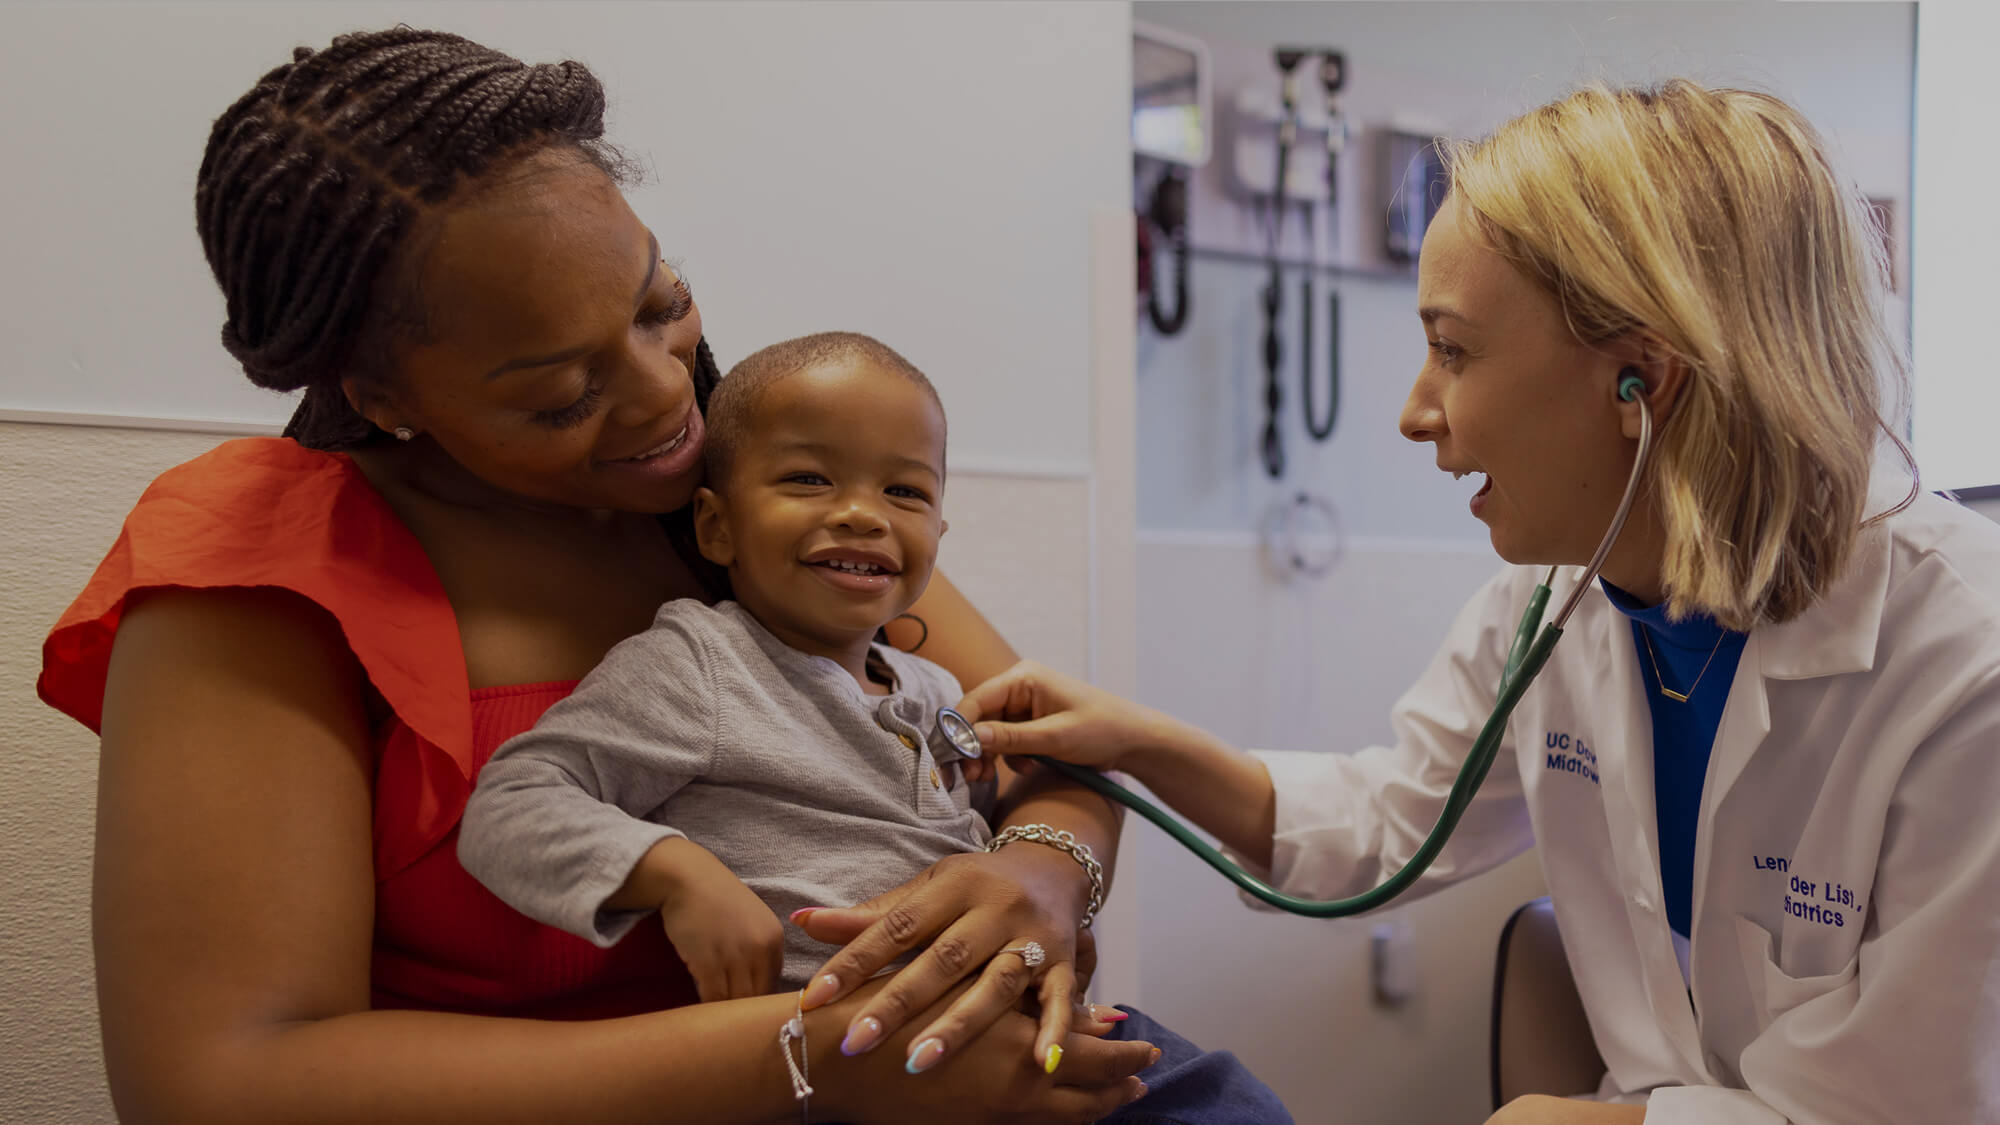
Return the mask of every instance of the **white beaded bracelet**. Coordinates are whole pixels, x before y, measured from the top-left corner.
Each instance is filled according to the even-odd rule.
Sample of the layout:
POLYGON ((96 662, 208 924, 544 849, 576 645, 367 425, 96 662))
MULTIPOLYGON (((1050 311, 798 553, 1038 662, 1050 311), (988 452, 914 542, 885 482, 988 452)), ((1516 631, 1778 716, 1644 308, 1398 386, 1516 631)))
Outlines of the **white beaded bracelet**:
POLYGON ((989 852, 1015 841, 1033 842, 1046 845, 1068 853, 1084 869, 1091 882, 1089 902, 1078 928, 1089 928, 1103 903, 1106 891, 1103 866, 1094 856, 1089 846, 1078 841, 1070 831, 1057 829, 1048 824, 1037 823, 1009 827, 994 836, 987 846, 989 852))
POLYGON ((807 1056, 806 1034, 802 1006, 796 1012, 780 1029, 778 1039, 793 1089, 793 1096, 800 1106, 802 1123, 810 1123, 809 1099, 814 1090, 808 1083, 809 1060, 807 1056), (800 1047, 795 1061, 791 1045, 795 1039, 800 1047))

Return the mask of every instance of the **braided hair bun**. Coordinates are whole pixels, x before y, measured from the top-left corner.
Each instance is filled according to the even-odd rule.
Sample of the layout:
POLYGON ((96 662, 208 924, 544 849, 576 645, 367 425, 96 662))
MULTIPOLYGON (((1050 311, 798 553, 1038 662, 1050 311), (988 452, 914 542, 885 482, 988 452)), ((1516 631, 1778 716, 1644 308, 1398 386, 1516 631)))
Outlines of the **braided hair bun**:
POLYGON ((413 279, 401 277, 399 253, 420 216, 441 206, 458 188, 499 165, 551 145, 571 148, 617 180, 627 180, 625 160, 602 141, 605 96, 600 82, 579 62, 531 65, 453 34, 401 27, 342 36, 321 52, 298 47, 291 61, 270 71, 214 123, 196 182, 196 227, 209 263, 227 303, 221 342, 258 387, 307 393, 285 433, 316 449, 355 446, 384 436, 351 408, 339 384, 342 377, 385 378, 389 343, 415 304, 413 279))

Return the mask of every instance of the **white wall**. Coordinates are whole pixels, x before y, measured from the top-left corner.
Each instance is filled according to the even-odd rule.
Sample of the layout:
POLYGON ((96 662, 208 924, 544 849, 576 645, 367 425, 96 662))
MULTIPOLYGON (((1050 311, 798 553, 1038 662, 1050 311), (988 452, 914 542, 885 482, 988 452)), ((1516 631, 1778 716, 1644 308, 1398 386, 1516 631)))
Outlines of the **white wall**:
POLYGON ((2000 414, 2000 382, 1994 379, 1988 329, 1995 292, 1993 264, 2000 251, 2000 213, 1991 202, 1991 186, 2000 179, 2000 153, 1986 140, 1995 104, 1990 46, 2000 39, 2000 6, 1985 0, 1926 0, 1919 11, 1916 119, 1917 210, 1913 239, 1913 357, 1918 371, 1913 440, 1928 481, 1933 487, 1972 488, 2000 485, 2000 455, 1990 433, 2000 414))
POLYGON ((627 3, 184 3, 6 5, 0 21, 0 143, 16 173, 0 228, 14 281, 0 305, 0 408, 281 422, 290 406, 236 376, 216 340, 221 306, 193 233, 192 185, 211 120, 297 44, 322 46, 337 32, 408 22, 454 30, 535 62, 577 57, 597 70, 611 95, 610 135, 654 171, 632 202, 691 278, 724 365, 767 342, 835 327, 875 333, 928 371, 952 412, 954 464, 1077 474, 1088 471, 1087 240, 1090 209, 1124 206, 1128 16, 1124 4, 627 3))
MULTIPOLYGON (((1166 340, 1141 327, 1138 364, 1140 696, 1246 745, 1351 750, 1388 738, 1388 706, 1419 672, 1464 597, 1500 564, 1464 505, 1475 482, 1456 484, 1435 470, 1432 449, 1402 440, 1395 419, 1424 352, 1410 278, 1343 280, 1342 419, 1329 445, 1309 446, 1299 418, 1296 272, 1286 275, 1285 441, 1292 468, 1282 484, 1265 480, 1256 455, 1262 420, 1260 266, 1197 260, 1192 269, 1193 322, 1183 335, 1166 340), (1339 569, 1319 583, 1285 583, 1263 561, 1255 533, 1274 503, 1304 487, 1337 507, 1347 550, 1339 569)), ((1907 4, 1573 3, 1138 3, 1134 18, 1199 35, 1212 45, 1219 105, 1247 81, 1274 82, 1269 47, 1278 42, 1340 46, 1350 65, 1345 107, 1356 128, 1342 182, 1345 260, 1381 267, 1378 129, 1393 118, 1416 118, 1459 135, 1476 135, 1590 77, 1629 82, 1685 74, 1714 83, 1754 84, 1794 99, 1831 138, 1867 193, 1896 197, 1908 222, 1912 11, 1907 4)), ((1507 913, 1544 889, 1532 856, 1422 903, 1393 906, 1385 915, 1412 928, 1419 992, 1398 1010, 1372 1004, 1367 969, 1370 919, 1323 922, 1251 914, 1207 871, 1149 830, 1135 843, 1144 1004, 1172 1024, 1209 1029, 1271 1082, 1302 1122, 1479 1122, 1487 1109, 1488 1020, 1494 944, 1507 913)), ((1265 243, 1254 214, 1229 196, 1215 162, 1192 183, 1194 244, 1260 254, 1265 243)), ((1284 252, 1307 251, 1295 211, 1284 252)))

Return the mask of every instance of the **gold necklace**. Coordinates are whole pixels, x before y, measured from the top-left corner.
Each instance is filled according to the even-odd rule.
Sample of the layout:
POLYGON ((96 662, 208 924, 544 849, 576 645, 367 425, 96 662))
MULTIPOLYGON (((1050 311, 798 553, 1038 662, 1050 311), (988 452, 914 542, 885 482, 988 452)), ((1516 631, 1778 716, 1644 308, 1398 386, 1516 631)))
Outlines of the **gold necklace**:
POLYGON ((1716 655, 1722 642, 1728 635, 1727 630, 1723 631, 1694 681, 1685 693, 1677 692, 1665 686, 1650 639, 1650 630, 1641 623, 1640 630, 1655 676, 1656 683, 1664 696, 1678 703, 1686 703, 1695 691, 1716 655))

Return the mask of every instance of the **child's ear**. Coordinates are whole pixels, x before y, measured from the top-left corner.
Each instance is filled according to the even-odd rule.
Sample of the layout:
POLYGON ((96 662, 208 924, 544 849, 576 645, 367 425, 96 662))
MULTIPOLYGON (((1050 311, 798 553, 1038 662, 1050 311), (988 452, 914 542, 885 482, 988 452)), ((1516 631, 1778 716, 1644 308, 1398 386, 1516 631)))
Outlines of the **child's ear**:
POLYGON ((706 486, 698 488, 693 500, 693 523, 698 548, 703 557, 713 564, 726 568, 733 564, 734 552, 725 517, 726 513, 723 498, 706 486))
POLYGON ((941 518, 939 528, 939 536, 942 537, 949 529, 949 525, 948 521, 941 518))

